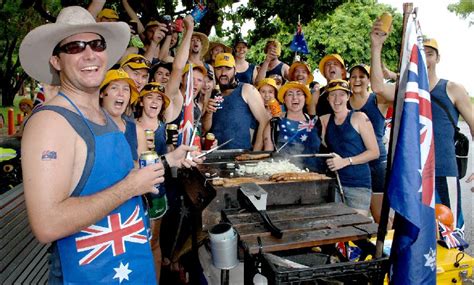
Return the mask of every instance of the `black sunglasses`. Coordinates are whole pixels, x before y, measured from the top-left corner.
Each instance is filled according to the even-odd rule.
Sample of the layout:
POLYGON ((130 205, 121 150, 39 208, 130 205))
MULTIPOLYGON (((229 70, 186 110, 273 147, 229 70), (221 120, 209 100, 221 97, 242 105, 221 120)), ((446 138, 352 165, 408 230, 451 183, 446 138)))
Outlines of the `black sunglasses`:
POLYGON ((349 89, 349 85, 345 82, 339 81, 333 81, 335 82, 330 82, 328 85, 328 89, 331 89, 337 86, 339 86, 343 88, 349 89))
POLYGON ((70 42, 61 46, 57 45, 53 51, 53 55, 57 55, 61 52, 68 54, 77 54, 83 52, 86 48, 88 45, 95 52, 103 52, 106 48, 107 46, 105 41, 103 38, 99 39, 98 39, 86 42, 87 41, 76 41, 70 42))
POLYGON ((165 87, 161 85, 148 84, 144 86, 143 90, 148 91, 158 91, 162 93, 165 93, 165 87))
POLYGON ((151 63, 148 59, 140 57, 135 57, 131 58, 122 64, 122 66, 123 66, 128 63, 143 63, 148 66, 146 67, 151 67, 151 63))

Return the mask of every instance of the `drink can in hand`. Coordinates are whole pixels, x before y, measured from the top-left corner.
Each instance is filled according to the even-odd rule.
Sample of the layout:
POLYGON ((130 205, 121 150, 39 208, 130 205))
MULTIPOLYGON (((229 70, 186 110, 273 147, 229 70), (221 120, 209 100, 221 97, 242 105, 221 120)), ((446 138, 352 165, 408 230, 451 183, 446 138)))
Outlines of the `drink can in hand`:
POLYGON ((166 144, 170 144, 176 145, 176 140, 174 143, 173 140, 174 136, 178 134, 178 126, 175 124, 167 124, 166 129, 166 144))
MULTIPOLYGON (((161 217, 165 214, 167 210, 166 190, 165 189, 163 183, 161 183, 154 186, 158 190, 158 194, 151 193, 147 193, 145 196, 148 206, 148 213, 151 220, 162 218, 161 217)), ((159 163, 160 159, 158 155, 155 151, 146 151, 141 154, 139 158, 139 165, 141 169, 147 166, 152 164, 159 163)))
POLYGON ((380 16, 381 24, 382 22, 381 30, 387 34, 389 33, 392 22, 392 17, 390 13, 386 12, 385 12, 380 16))

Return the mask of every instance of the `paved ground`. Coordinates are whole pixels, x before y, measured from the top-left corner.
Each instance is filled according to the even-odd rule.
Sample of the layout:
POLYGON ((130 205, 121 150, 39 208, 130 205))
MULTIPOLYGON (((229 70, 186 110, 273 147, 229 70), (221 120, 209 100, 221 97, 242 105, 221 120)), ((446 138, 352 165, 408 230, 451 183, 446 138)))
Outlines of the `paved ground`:
POLYGON ((465 222, 465 232, 467 240, 470 246, 466 251, 469 255, 474 256, 474 225, 473 221, 474 217, 474 209, 473 205, 474 197, 474 182, 468 183, 465 182, 468 175, 474 171, 474 144, 471 138, 470 132, 467 124, 463 121, 459 123, 461 130, 470 140, 470 148, 468 164, 468 168, 466 177, 461 180, 462 196, 462 204, 465 222))

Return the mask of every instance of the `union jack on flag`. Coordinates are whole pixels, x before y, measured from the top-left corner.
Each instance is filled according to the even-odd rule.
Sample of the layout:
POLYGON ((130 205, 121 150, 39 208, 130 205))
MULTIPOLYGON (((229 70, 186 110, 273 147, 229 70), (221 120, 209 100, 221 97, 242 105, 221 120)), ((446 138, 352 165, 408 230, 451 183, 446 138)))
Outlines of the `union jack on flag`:
POLYGON ((434 145, 431 106, 431 99, 420 28, 414 14, 410 14, 407 23, 400 76, 399 90, 397 95, 396 110, 393 126, 395 149, 387 192, 390 202, 390 206, 397 212, 397 222, 395 226, 395 234, 391 254, 392 266, 390 279, 393 284, 436 284, 436 232, 434 212, 434 180, 435 176, 434 145), (397 109, 402 109, 400 114, 397 109))
POLYGON ((464 240, 461 233, 457 230, 452 230, 447 226, 442 223, 443 222, 438 221, 438 226, 440 234, 440 238, 441 238, 444 244, 448 249, 453 248, 466 248, 468 247, 468 243, 464 240))
POLYGON ((298 126, 298 131, 305 130, 307 131, 305 132, 311 132, 312 130, 315 126, 316 119, 314 118, 306 122, 300 122, 298 126))
POLYGON ((112 248, 113 257, 126 252, 126 242, 142 244, 146 243, 148 239, 146 235, 140 233, 145 230, 143 219, 139 215, 139 207, 138 204, 132 214, 122 224, 121 214, 117 213, 107 216, 108 223, 106 227, 96 225, 92 225, 80 231, 87 234, 86 235, 76 238, 76 243, 77 251, 80 252, 90 251, 79 261, 79 265, 84 265, 89 264, 92 262, 110 247, 112 248))

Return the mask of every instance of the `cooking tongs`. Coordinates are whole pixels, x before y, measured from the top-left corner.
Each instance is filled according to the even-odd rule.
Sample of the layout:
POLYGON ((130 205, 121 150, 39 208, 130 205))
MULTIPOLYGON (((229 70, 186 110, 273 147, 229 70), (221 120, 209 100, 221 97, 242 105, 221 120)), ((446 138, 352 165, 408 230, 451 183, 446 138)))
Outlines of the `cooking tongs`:
POLYGON ((253 207, 257 210, 264 222, 264 226, 270 231, 272 236, 280 239, 283 235, 283 232, 273 224, 266 211, 267 199, 267 193, 265 190, 255 183, 242 183, 240 186, 240 191, 247 199, 253 207))

